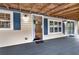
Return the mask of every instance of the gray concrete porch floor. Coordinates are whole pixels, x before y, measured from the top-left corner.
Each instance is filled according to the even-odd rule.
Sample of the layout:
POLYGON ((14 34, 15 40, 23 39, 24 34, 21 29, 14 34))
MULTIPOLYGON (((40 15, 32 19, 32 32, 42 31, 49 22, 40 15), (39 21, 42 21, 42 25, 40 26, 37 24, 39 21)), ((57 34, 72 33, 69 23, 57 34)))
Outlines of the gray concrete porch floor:
POLYGON ((79 39, 74 37, 62 37, 64 38, 53 39, 44 41, 44 43, 36 44, 33 42, 34 43, 29 43, 23 44, 12 46, 0 48, 0 55, 79 55, 79 39))

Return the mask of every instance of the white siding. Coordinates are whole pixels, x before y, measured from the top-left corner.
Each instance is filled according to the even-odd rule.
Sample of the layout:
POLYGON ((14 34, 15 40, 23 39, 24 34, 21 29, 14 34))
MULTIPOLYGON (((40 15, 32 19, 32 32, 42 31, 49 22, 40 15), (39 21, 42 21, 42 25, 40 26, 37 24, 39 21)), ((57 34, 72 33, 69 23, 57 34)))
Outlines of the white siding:
MULTIPOLYGON (((29 16, 30 18, 28 22, 26 24, 21 18, 21 30, 16 30, 16 31, 12 29, 13 30, 0 30, 0 47, 8 46, 12 45, 21 44, 23 43, 32 42, 32 23, 31 16, 29 16), (26 37, 29 39, 25 40, 25 38, 26 37)), ((1 10, 4 12, 10 13, 13 14, 13 12, 11 11, 1 10)), ((11 19, 13 22, 13 15, 11 15, 11 19)), ((12 24, 12 26, 13 26, 13 25, 12 24)))
MULTIPOLYGON (((24 22, 21 16, 21 30, 13 30, 13 24, 11 26, 12 26, 12 29, 11 30, 0 30, 0 47, 4 47, 4 46, 17 45, 17 44, 22 44, 22 43, 29 43, 29 42, 33 42, 34 34, 33 34, 34 33, 34 28, 33 28, 34 26, 33 26, 33 20, 32 20, 32 16, 31 15, 29 16, 29 21, 28 22, 24 22), (27 37, 27 40, 25 40, 25 37, 27 37)), ((64 37, 65 36, 62 32, 53 33, 51 34, 51 33, 49 33, 49 31, 48 31, 48 35, 44 35, 44 27, 43 27, 43 40, 47 40, 47 39, 54 39, 54 38, 64 37)), ((49 20, 57 20, 57 21, 61 21, 62 22, 63 20, 66 20, 66 19, 61 19, 61 18, 54 18, 54 17, 45 17, 44 15, 43 18, 45 17, 45 18, 48 18, 48 22, 49 20)), ((12 21, 12 23, 13 23, 13 11, 2 10, 3 12, 11 13, 11 21, 12 21)), ((43 25, 44 25, 44 22, 43 22, 43 25)), ((21 15, 22 15, 22 12, 21 15)), ((44 19, 43 20, 44 21, 44 19)), ((1 11, 1 10, 0 10, 1 11)), ((49 26, 48 26, 49 27, 49 26)), ((49 30, 49 29, 48 29, 49 30)))

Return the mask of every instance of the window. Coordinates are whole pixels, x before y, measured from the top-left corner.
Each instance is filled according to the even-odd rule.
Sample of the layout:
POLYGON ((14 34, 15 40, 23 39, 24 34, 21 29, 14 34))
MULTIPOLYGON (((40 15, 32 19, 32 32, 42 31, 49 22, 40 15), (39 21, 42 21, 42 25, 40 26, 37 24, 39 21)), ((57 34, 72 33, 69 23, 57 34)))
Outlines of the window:
POLYGON ((62 28, 61 22, 57 21, 49 21, 49 31, 50 33, 61 32, 61 26, 62 28))
POLYGON ((59 32, 61 32, 61 27, 59 27, 59 32))
POLYGON ((0 28, 10 28, 10 14, 4 13, 0 13, 0 28))
POLYGON ((50 27, 50 32, 53 32, 53 27, 50 27))
POLYGON ((58 22, 59 28, 59 32, 61 32, 61 22, 58 22))
POLYGON ((61 22, 58 22, 59 26, 61 26, 61 22))
POLYGON ((50 21, 50 32, 53 32, 53 21, 50 21))
POLYGON ((58 27, 56 27, 54 28, 55 32, 58 32, 58 27))
POLYGON ((53 26, 53 21, 50 21, 50 26, 53 26))
POLYGON ((57 25, 58 22, 56 21, 54 21, 55 24, 53 25, 57 25))

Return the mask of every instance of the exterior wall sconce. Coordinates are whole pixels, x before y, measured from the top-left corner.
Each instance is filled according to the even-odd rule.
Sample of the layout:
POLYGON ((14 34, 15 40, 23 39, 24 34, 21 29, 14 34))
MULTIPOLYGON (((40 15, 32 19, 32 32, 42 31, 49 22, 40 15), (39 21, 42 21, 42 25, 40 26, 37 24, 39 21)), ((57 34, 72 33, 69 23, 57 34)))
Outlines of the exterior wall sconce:
POLYGON ((22 18, 24 22, 28 22, 29 20, 29 15, 25 14, 22 16, 22 18))

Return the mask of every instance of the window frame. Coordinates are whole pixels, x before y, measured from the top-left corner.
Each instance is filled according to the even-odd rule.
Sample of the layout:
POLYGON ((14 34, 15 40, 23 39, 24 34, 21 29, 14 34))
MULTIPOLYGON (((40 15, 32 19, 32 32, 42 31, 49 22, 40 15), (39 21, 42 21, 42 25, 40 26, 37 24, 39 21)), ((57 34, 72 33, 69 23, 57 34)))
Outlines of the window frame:
POLYGON ((51 34, 58 33, 62 33, 62 21, 54 20, 49 19, 48 24, 48 33, 51 34), (50 27, 53 27, 53 32, 50 32, 50 27), (50 25, 50 22, 53 21, 53 26, 50 25), (56 33, 55 31, 56 26, 57 27, 58 28, 56 33), (59 22, 61 22, 61 26, 59 25, 59 22), (59 31, 59 30, 60 26, 61 28, 61 31, 59 31), (55 25, 55 22, 57 22, 57 25, 55 25))
MULTIPOLYGON (((10 28, 0 28, 0 30, 13 30, 13 12, 11 11, 4 10, 0 10, 0 13, 9 14, 10 14, 10 21, 9 19, 10 23, 10 28)), ((0 20, 0 21, 4 21, 4 20, 0 20)), ((5 20, 5 21, 6 21, 7 20, 5 20)))

